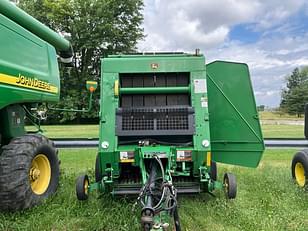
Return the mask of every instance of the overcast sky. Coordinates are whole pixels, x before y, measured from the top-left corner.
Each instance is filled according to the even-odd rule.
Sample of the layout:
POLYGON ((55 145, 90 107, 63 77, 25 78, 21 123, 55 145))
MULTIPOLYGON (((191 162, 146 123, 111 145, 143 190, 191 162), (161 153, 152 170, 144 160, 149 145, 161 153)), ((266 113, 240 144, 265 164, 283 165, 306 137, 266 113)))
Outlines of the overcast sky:
POLYGON ((204 53, 208 62, 218 59, 223 60, 245 62, 249 65, 256 98, 258 106, 262 104, 273 107, 279 106, 281 89, 285 86, 285 76, 298 66, 308 65, 308 1, 300 0, 217 0, 145 0, 144 17, 145 40, 138 44, 138 50, 143 51, 178 51, 193 52, 197 47, 204 53))

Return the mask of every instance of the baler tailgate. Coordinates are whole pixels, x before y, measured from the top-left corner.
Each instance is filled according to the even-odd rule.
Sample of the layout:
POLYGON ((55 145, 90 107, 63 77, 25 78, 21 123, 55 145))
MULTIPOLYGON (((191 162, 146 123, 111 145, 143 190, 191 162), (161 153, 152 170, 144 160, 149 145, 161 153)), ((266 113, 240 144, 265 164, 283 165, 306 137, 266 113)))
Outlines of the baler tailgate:
POLYGON ((258 118, 258 114, 255 106, 255 102, 248 68, 246 64, 226 62, 222 61, 216 61, 207 65, 207 71, 209 108, 211 143, 212 153, 214 161, 250 167, 257 167, 262 156, 264 146, 260 124, 258 118))

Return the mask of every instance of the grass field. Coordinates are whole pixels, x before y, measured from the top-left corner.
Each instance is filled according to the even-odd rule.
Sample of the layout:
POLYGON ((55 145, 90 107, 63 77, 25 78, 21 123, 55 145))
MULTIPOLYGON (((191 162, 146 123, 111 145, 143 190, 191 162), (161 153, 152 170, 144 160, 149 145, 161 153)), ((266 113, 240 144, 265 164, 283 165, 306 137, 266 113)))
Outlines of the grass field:
MULTIPOLYGON (((220 180, 225 171, 233 172, 237 176, 238 186, 238 198, 232 201, 227 201, 221 191, 215 192, 216 198, 203 194, 191 197, 187 196, 179 198, 180 207, 179 211, 184 231, 225 230, 231 231, 252 230, 307 230, 308 224, 308 193, 299 188, 292 182, 290 174, 290 162, 295 150, 267 150, 261 163, 257 169, 243 168, 218 164, 220 180)), ((93 169, 96 150, 92 149, 87 150, 73 149, 64 149, 60 151, 62 173, 60 186, 56 195, 41 206, 22 212, 13 214, 9 213, 0 213, 0 230, 12 231, 17 230, 98 230, 110 231, 127 230, 139 230, 139 219, 140 211, 131 212, 131 208, 134 200, 114 199, 109 196, 99 196, 95 193, 91 195, 89 200, 85 202, 77 202, 75 195, 75 179, 78 174, 85 172, 93 173, 93 169)))
POLYGON ((304 138, 304 126, 302 125, 277 125, 263 124, 262 126, 262 130, 264 138, 304 138))
MULTIPOLYGON (((97 138, 98 136, 99 130, 99 126, 97 125, 46 125, 41 127, 45 136, 52 138, 97 138)), ((27 126, 26 130, 35 130, 35 128, 31 126, 27 126)))
POLYGON ((286 113, 282 113, 266 111, 261 111, 263 112, 259 112, 260 119, 263 120, 302 120, 304 119, 303 114, 300 118, 295 115, 291 115, 286 113))

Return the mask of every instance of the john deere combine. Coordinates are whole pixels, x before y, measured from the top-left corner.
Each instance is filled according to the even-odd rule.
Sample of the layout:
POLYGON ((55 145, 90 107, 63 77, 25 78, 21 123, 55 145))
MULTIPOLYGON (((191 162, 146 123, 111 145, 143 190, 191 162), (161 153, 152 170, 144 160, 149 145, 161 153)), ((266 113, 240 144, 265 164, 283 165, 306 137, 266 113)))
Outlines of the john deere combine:
POLYGON ((237 189, 235 176, 230 173, 226 173, 222 182, 217 180, 217 171, 216 162, 252 167, 257 167, 264 149, 264 145, 250 79, 248 68, 246 64, 218 61, 205 65, 205 58, 196 51, 196 54, 170 53, 127 55, 117 55, 102 59, 100 127, 99 147, 95 168, 95 182, 91 183, 87 175, 80 176, 77 180, 76 189, 78 200, 87 200, 89 192, 97 189, 103 193, 110 193, 115 196, 134 195, 141 206, 141 226, 143 230, 164 230, 173 225, 177 231, 181 229, 177 209, 177 195, 183 193, 189 194, 207 192, 211 193, 216 189, 225 189, 227 198, 235 198, 237 189), (174 222, 169 221, 170 216, 174 218, 174 222))
POLYGON ((43 113, 38 113, 37 108, 42 102, 55 102, 59 101, 60 82, 56 50, 64 61, 68 61, 72 54, 69 42, 6 0, 0 0, 0 7, 0 210, 15 210, 27 208, 36 204, 56 191, 59 179, 59 163, 56 150, 52 142, 42 135, 25 133, 25 117, 35 124, 39 117, 44 117, 43 113))

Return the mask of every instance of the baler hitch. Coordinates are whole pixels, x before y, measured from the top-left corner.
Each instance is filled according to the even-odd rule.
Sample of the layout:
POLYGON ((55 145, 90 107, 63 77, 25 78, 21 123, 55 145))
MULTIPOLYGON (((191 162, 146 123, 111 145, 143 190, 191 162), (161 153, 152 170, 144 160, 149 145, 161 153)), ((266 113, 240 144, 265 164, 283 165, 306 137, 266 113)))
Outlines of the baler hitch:
POLYGON ((146 183, 142 189, 137 200, 141 204, 143 208, 141 214, 141 223, 142 229, 146 231, 155 230, 167 230, 169 226, 169 217, 172 216, 174 220, 176 231, 181 231, 180 226, 179 217, 177 211, 177 192, 172 183, 170 176, 165 177, 163 164, 160 159, 155 155, 149 164, 149 175, 146 183))

